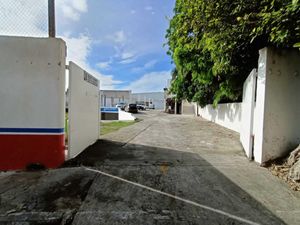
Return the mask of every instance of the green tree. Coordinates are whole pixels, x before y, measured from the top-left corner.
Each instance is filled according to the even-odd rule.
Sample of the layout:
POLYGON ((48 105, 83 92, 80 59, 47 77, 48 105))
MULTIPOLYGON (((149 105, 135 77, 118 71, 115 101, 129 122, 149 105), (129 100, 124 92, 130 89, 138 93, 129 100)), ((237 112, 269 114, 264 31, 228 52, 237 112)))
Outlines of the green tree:
POLYGON ((176 67, 176 73, 173 78, 171 90, 176 95, 178 99, 185 99, 197 102, 202 106, 213 103, 233 101, 241 99, 243 82, 253 68, 257 67, 258 55, 258 50, 266 46, 271 46, 289 48, 298 43, 300 39, 300 23, 299 18, 300 8, 298 0, 206 0, 177 0, 174 9, 174 16, 170 21, 170 25, 166 35, 168 42, 169 50, 168 52, 172 57, 176 67))

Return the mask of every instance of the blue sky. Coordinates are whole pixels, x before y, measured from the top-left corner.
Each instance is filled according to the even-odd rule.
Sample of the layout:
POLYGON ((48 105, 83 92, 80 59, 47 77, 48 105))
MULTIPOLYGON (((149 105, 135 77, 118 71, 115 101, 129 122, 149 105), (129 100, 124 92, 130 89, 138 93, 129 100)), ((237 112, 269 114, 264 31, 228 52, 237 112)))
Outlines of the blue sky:
POLYGON ((161 91, 166 84, 166 80, 170 78, 170 72, 173 67, 170 57, 166 53, 166 47, 162 47, 165 42, 165 34, 169 24, 167 17, 171 18, 175 0, 84 0, 68 1, 65 5, 65 0, 57 0, 57 34, 67 41, 69 58, 88 70, 92 73, 100 75, 102 89, 132 89, 133 92, 140 92, 161 91))
MULTIPOLYGON (((134 92, 141 92, 162 91, 173 67, 170 57, 166 53, 166 47, 164 47, 166 30, 168 28, 169 22, 167 18, 172 16, 175 0, 56 0, 56 24, 57 36, 66 41, 68 52, 67 61, 72 60, 92 74, 100 78, 101 89, 130 89, 134 92)), ((9 35, 47 37, 47 0, 24 0, 14 1, 0 0, 0 35, 9 35)))

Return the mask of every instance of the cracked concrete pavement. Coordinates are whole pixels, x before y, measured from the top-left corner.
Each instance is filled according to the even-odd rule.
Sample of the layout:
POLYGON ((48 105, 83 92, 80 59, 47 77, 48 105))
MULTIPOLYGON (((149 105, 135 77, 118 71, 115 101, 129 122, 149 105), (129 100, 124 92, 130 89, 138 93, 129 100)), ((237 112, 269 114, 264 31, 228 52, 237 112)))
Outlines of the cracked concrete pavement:
POLYGON ((76 225, 87 224, 237 224, 299 224, 300 208, 300 197, 299 192, 294 192, 284 183, 272 175, 269 171, 246 159, 239 141, 238 134, 229 130, 202 119, 191 116, 175 115, 170 115, 157 111, 149 111, 138 114, 142 121, 113 133, 102 136, 100 140, 76 158, 66 163, 64 168, 54 170, 34 172, 18 172, 0 173, 0 224, 72 224, 76 225))

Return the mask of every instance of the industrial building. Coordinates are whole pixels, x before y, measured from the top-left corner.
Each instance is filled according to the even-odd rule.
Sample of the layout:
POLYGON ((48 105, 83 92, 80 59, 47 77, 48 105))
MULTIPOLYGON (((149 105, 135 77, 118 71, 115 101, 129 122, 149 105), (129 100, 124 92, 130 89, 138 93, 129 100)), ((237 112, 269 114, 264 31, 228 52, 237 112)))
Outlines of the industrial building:
POLYGON ((101 90, 100 93, 100 103, 101 107, 114 107, 119 103, 130 103, 131 91, 132 90, 101 90))
POLYGON ((163 110, 164 108, 164 92, 149 92, 147 93, 132 93, 130 102, 144 105, 150 108, 161 109, 163 110))

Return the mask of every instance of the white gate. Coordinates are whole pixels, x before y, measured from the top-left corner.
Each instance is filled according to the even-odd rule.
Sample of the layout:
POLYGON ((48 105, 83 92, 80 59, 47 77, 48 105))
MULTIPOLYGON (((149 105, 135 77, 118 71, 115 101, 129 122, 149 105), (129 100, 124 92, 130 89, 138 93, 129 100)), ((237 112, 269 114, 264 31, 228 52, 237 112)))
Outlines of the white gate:
POLYGON ((73 62, 69 62, 69 78, 68 115, 69 119, 68 142, 68 158, 72 158, 78 155, 90 145, 97 141, 99 139, 100 131, 100 120, 99 87, 99 81, 94 77, 85 71, 73 62))
POLYGON ((255 96, 256 88, 257 70, 253 69, 248 77, 244 83, 243 90, 242 114, 241 125, 240 140, 242 144, 246 154, 251 160, 253 156, 253 122, 254 116, 255 96))

